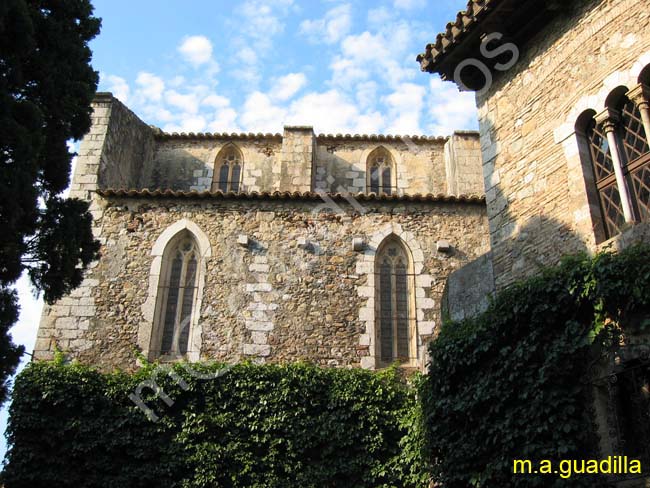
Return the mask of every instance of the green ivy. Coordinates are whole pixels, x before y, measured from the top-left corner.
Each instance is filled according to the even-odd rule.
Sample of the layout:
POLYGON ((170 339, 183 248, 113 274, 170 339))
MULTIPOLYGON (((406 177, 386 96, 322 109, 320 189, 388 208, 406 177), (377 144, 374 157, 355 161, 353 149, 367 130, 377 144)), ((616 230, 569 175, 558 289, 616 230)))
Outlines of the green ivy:
MULTIPOLYGON (((400 378, 396 369, 376 373, 355 369, 326 369, 304 364, 259 366, 245 363, 236 366, 215 379, 198 379, 182 364, 162 370, 149 364, 135 374, 117 373, 103 374, 78 364, 64 364, 60 361, 32 363, 16 380, 10 414, 8 437, 10 446, 3 475, 4 488, 53 486, 60 487, 270 487, 426 487, 428 475, 419 446, 423 446, 420 410, 415 401, 415 388, 400 378), (173 403, 169 406, 150 391, 142 398, 159 419, 153 423, 128 397, 142 381, 154 379, 173 403)), ((219 371, 222 365, 190 365, 204 374, 219 371)))
POLYGON ((565 487, 602 487, 602 480, 588 475, 575 476, 570 480, 548 475, 513 475, 513 459, 558 461, 564 459, 596 459, 600 457, 593 408, 592 392, 587 369, 599 347, 611 347, 619 334, 636 332, 648 326, 650 314, 650 246, 636 246, 617 254, 601 254, 593 258, 583 255, 566 258, 558 267, 546 270, 539 276, 512 286, 498 295, 484 314, 469 320, 444 323, 438 337, 430 346, 431 361, 428 378, 422 389, 427 451, 434 461, 433 478, 446 488, 487 487, 565 487))

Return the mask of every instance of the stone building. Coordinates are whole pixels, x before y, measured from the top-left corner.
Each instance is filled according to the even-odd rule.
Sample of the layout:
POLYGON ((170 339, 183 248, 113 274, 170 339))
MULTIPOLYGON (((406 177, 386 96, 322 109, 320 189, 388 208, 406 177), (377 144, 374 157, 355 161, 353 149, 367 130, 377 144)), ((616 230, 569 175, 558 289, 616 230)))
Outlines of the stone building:
POLYGON ((648 157, 650 58, 650 12, 646 3, 633 0, 532 1, 498 0, 470 0, 467 7, 418 58, 422 69, 457 83, 459 87, 476 91, 487 207, 496 288, 502 288, 517 279, 536 273, 542 265, 555 264, 562 255, 582 250, 592 251, 618 245, 632 234, 647 234, 645 223, 650 220, 650 171, 647 164, 648 157))
POLYGON ((447 275, 489 251, 478 133, 458 132, 445 138, 369 135, 315 135, 311 127, 285 127, 283 134, 168 134, 145 124, 110 94, 102 93, 95 98, 92 129, 82 141, 70 195, 90 201, 95 235, 102 243, 101 258, 91 266, 81 287, 43 311, 34 357, 50 359, 57 348, 80 360, 108 369, 136 367, 136 349, 152 360, 249 360, 274 362, 304 360, 324 365, 378 368, 397 361, 406 366, 421 368, 425 362, 425 346, 441 319, 441 301, 447 275))
MULTIPOLYGON (((472 278, 476 270, 491 269, 498 290, 518 279, 537 273, 541 266, 556 264, 561 256, 579 251, 619 250, 633 242, 650 242, 650 35, 650 11, 648 3, 635 0, 573 0, 539 2, 532 0, 472 0, 418 58, 423 70, 440 74, 443 79, 455 82, 462 89, 475 90, 478 109, 491 253, 451 276, 450 286, 472 278)), ((602 378, 594 382, 595 406, 599 422, 603 455, 622 454, 650 462, 650 427, 648 423, 650 363, 647 356, 649 337, 626 337, 626 348, 620 361, 603 364, 602 378)), ((451 315, 462 315, 468 304, 453 302, 451 315)), ((631 486, 649 486, 647 481, 630 481, 631 486)))

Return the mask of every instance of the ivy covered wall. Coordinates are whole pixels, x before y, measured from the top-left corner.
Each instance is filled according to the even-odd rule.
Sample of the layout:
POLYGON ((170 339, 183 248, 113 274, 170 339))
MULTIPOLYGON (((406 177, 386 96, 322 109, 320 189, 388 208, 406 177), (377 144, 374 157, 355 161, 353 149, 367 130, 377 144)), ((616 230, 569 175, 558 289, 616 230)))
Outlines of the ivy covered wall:
MULTIPOLYGON (((601 254, 593 258, 584 255, 566 258, 559 267, 548 269, 535 278, 517 284, 500 293, 484 313, 472 319, 444 324, 437 339, 430 345, 431 362, 426 383, 422 389, 425 417, 425 437, 430 457, 434 459, 433 478, 446 488, 487 487, 590 487, 607 486, 604 479, 594 475, 576 474, 569 479, 560 477, 561 473, 513 475, 513 459, 526 459, 536 463, 550 459, 557 470, 560 461, 598 459, 613 453, 602 452, 594 400, 594 371, 606 374, 609 362, 617 357, 617 349, 650 330, 650 247, 637 246, 616 254, 601 254)), ((647 414, 644 422, 650 426, 647 414)))
POLYGON ((122 373, 102 374, 80 365, 65 365, 60 362, 34 362, 16 379, 9 431, 10 447, 3 476, 5 488, 33 487, 267 487, 421 487, 429 484, 422 460, 419 415, 413 389, 392 369, 378 374, 356 369, 327 369, 299 364, 280 366, 241 364, 227 370, 215 365, 176 365, 174 369, 158 370, 149 365, 133 376, 122 373), (130 394, 149 408, 148 415, 131 400, 130 394), (154 396, 152 387, 161 389, 154 396))

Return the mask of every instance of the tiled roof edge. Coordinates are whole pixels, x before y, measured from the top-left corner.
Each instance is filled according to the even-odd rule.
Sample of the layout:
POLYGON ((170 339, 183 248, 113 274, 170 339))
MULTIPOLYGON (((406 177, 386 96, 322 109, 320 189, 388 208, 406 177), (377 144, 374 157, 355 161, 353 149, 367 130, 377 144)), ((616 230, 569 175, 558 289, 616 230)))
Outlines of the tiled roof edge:
MULTIPOLYGON (((193 133, 167 133, 157 128, 151 127, 155 132, 155 137, 161 140, 184 139, 184 140, 197 139, 235 139, 239 140, 260 139, 276 139, 281 140, 284 136, 279 133, 193 133)), ((373 141, 399 141, 410 140, 416 142, 421 141, 440 142, 444 142, 448 140, 449 136, 406 135, 380 134, 342 134, 319 134, 315 136, 317 140, 349 140, 362 141, 366 140, 373 141)))
POLYGON ((110 188, 96 190, 97 194, 103 197, 134 198, 183 198, 188 199, 257 200, 320 200, 324 195, 336 201, 354 199, 359 201, 412 202, 430 202, 484 204, 486 197, 478 195, 447 195, 443 194, 383 195, 359 193, 354 194, 307 192, 282 192, 278 191, 270 192, 242 192, 200 191, 193 190, 189 191, 167 189, 163 190, 159 189, 154 190, 146 189, 115 189, 110 188))
POLYGON ((469 0, 466 9, 458 13, 455 21, 448 23, 444 32, 438 34, 434 43, 427 44, 424 53, 418 55, 416 59, 420 65, 422 71, 434 72, 436 63, 446 54, 452 51, 468 32, 472 30, 492 8, 502 0, 469 0))

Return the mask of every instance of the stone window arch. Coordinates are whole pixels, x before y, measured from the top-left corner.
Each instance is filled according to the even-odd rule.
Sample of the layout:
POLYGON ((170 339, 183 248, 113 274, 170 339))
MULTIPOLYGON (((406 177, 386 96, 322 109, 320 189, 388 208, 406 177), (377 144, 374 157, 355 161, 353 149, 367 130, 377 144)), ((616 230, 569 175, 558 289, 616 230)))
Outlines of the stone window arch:
POLYGON ((375 316, 377 339, 377 349, 376 354, 381 365, 387 365, 395 361, 406 364, 412 364, 416 358, 416 341, 414 295, 414 273, 412 260, 409 251, 399 237, 390 234, 382 243, 378 249, 375 261, 375 316))
POLYGON ((593 110, 588 110, 580 116, 576 125, 576 134, 583 134, 589 147, 588 155, 593 169, 595 190, 598 195, 604 232, 603 240, 619 234, 627 222, 642 221, 650 221, 650 148, 647 135, 650 131, 650 117, 648 91, 642 84, 631 90, 624 86, 618 86, 610 92, 605 101, 606 110, 596 116, 593 110))
POLYGON ((236 145, 231 143, 222 148, 219 152, 215 160, 213 176, 212 191, 233 192, 237 192, 241 191, 241 182, 243 171, 243 155, 236 145))
POLYGON ((371 152, 368 157, 366 164, 367 186, 367 192, 379 195, 390 195, 396 192, 396 170, 394 161, 389 151, 381 145, 371 152))
POLYGON ((155 242, 151 252, 153 259, 150 270, 148 296, 142 307, 143 320, 140 324, 138 335, 138 344, 144 356, 151 360, 158 359, 171 360, 183 357, 189 360, 198 360, 200 356, 202 333, 200 319, 201 305, 206 276, 207 262, 211 256, 211 247, 207 235, 193 222, 187 219, 181 219, 165 229, 155 242))

